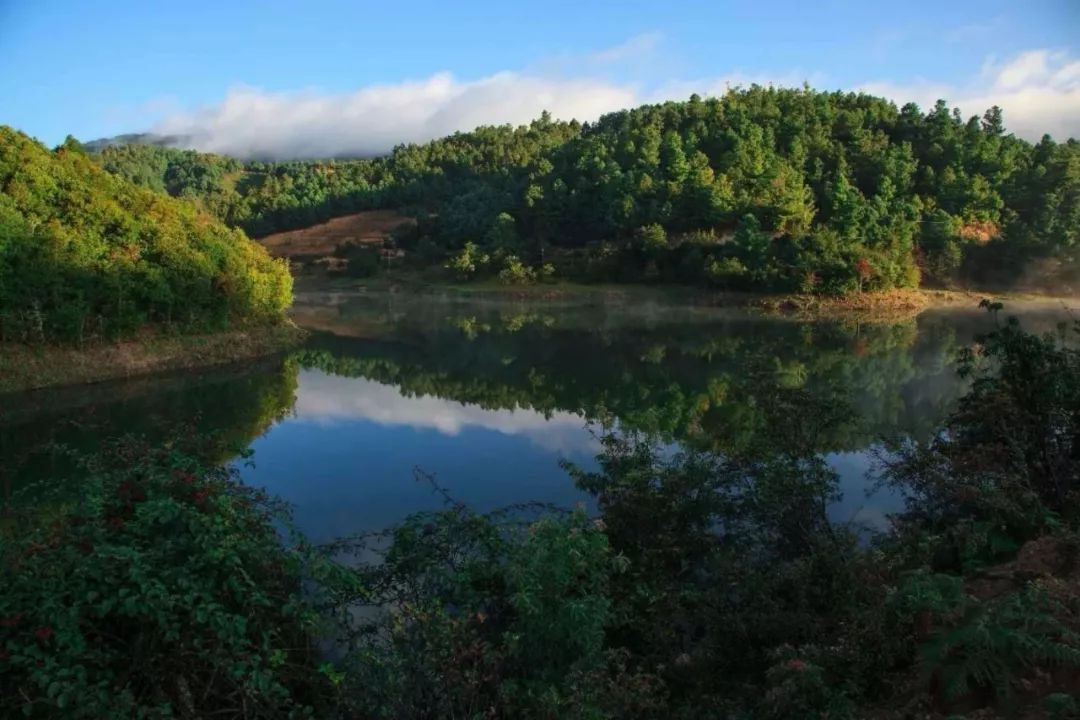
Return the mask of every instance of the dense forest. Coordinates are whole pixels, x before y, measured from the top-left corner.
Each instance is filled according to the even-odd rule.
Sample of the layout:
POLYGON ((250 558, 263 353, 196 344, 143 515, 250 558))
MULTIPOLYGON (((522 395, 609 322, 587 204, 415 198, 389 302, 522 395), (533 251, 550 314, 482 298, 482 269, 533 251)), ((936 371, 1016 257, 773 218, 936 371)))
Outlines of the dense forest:
POLYGON ((110 145, 95 155, 106 169, 147 187, 192 199, 225 222, 256 236, 313 224, 341 214, 373 208, 402 208, 418 217, 417 229, 395 239, 419 263, 447 265, 464 278, 499 274, 507 281, 528 281, 552 274, 583 280, 684 282, 722 288, 833 293, 934 283, 1024 284, 1044 287, 1075 282, 1080 231, 1080 142, 1046 137, 1034 145, 1005 132, 1000 108, 966 120, 940 100, 929 112, 864 94, 752 87, 718 97, 652 105, 606 115, 593 124, 554 122, 546 114, 526 127, 484 127, 420 145, 401 145, 384 158, 255 163, 150 145, 110 145))
POLYGON ((216 330, 232 325, 271 322, 280 319, 291 301, 291 278, 285 263, 271 258, 262 247, 193 206, 138 186, 104 171, 74 142, 52 150, 10 128, 0 127, 0 341, 30 342, 71 341, 121 337, 150 326, 180 330, 216 330))

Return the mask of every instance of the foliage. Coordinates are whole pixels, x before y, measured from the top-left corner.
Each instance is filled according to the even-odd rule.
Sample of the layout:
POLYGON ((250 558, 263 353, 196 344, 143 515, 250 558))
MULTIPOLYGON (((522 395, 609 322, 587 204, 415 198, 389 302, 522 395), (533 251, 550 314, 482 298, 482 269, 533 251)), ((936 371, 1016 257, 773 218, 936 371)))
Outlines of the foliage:
MULTIPOLYGON (((1023 543, 1053 533, 1076 530, 1079 517, 1075 488, 1080 466, 1076 450, 1080 412, 1080 354, 1063 327, 1057 335, 1038 336, 1023 331, 1015 318, 1010 318, 960 356, 960 373, 972 382, 938 434, 925 443, 907 443, 883 463, 884 478, 909 493, 909 502, 886 546, 902 562, 920 567, 893 597, 892 608, 902 616, 913 617, 924 666, 938 692, 946 699, 964 695, 1011 696, 1018 678, 1033 667, 1050 668, 1056 665, 1080 666, 1080 638, 1076 635, 1075 593, 1033 582, 1018 590, 978 597, 962 591, 961 575, 1012 557, 1023 543)), ((1038 549, 1032 550, 1043 564, 1070 562, 1038 549)), ((1001 305, 984 302, 984 306, 996 317, 1001 305)), ((1066 535, 1057 542, 1063 548, 1071 547, 1066 535)))
POLYGON ((927 111, 864 94, 753 86, 731 90, 720 97, 650 105, 608 114, 591 124, 553 122, 547 114, 524 127, 483 127, 423 144, 397 146, 389 156, 374 159, 250 162, 153 146, 107 146, 97 157, 108 170, 150 187, 193 199, 220 219, 256 235, 310 225, 336 215, 372 208, 410 208, 419 218, 418 234, 449 253, 471 241, 542 266, 554 249, 563 254, 560 274, 586 279, 720 284, 739 289, 836 293, 917 285, 923 273, 936 282, 1035 283, 1048 290, 1080 279, 1080 144, 1073 138, 1059 144, 1047 136, 1034 145, 1005 133, 1000 108, 966 120, 941 100, 927 111))
POLYGON ((607 668, 603 634, 611 613, 608 585, 623 564, 610 553, 605 535, 580 512, 563 517, 547 517, 528 524, 497 516, 479 516, 457 505, 445 512, 413 516, 394 530, 384 557, 360 571, 365 586, 374 589, 367 599, 373 606, 349 635, 346 695, 363 717, 474 717, 481 715, 528 717, 594 717, 600 698, 582 680, 607 668))
POLYGON ((0 550, 4 587, 0 595, 0 710, 4 716, 94 718, 200 716, 209 713, 226 717, 311 717, 329 690, 317 668, 312 640, 317 618, 301 592, 301 581, 312 570, 301 548, 284 547, 278 529, 288 518, 282 506, 261 492, 238 483, 234 469, 201 466, 194 456, 168 446, 154 450, 137 441, 123 440, 84 460, 79 499, 44 522, 34 515, 4 528, 0 550))
POLYGON ((549 280, 554 274, 554 267, 549 263, 537 268, 527 267, 516 255, 507 255, 503 260, 503 269, 499 271, 498 278, 504 284, 530 284, 540 280, 549 280))
POLYGON ((508 285, 518 285, 531 284, 540 280, 549 280, 555 273, 554 267, 549 263, 536 267, 531 267, 523 262, 517 255, 507 253, 504 244, 499 243, 491 254, 471 242, 466 242, 463 248, 445 264, 445 268, 449 270, 460 280, 466 281, 478 279, 487 276, 497 268, 497 277, 500 283, 508 285))
POLYGON ((480 251, 474 243, 467 242, 460 252, 449 261, 446 267, 456 273, 460 279, 467 280, 472 278, 490 262, 490 256, 480 251))
POLYGON ((0 126, 0 341, 77 341, 127 335, 146 325, 193 329, 217 329, 230 324, 278 321, 291 301, 291 278, 283 261, 272 260, 263 248, 187 204, 141 188, 103 171, 72 142, 51 152, 21 133, 0 126))
POLYGON ((1080 637, 1059 619, 1067 612, 1041 588, 1031 587, 996 599, 982 602, 967 598, 955 611, 960 617, 928 639, 921 651, 923 665, 939 674, 942 691, 946 698, 953 698, 967 692, 985 689, 1002 696, 1010 696, 1014 691, 1012 686, 1020 673, 1033 667, 1053 668, 1060 665, 1080 667, 1080 637))
POLYGON ((775 664, 767 671, 766 677, 768 689, 762 703, 761 717, 779 720, 795 717, 809 717, 836 720, 855 717, 854 703, 843 694, 830 688, 827 675, 821 667, 798 657, 794 648, 783 646, 774 653, 775 664))
MULTIPOLYGON (((1019 702, 1067 718, 1071 707, 1058 671, 1080 667, 1080 578, 1075 555, 1079 516, 1069 479, 1075 478, 1076 352, 1061 336, 1040 338, 1007 321, 961 363, 973 384, 944 423, 922 443, 893 449, 885 477, 907 490, 910 502, 888 530, 874 537, 828 516, 840 485, 824 454, 852 422, 853 408, 817 386, 799 359, 766 350, 797 345, 785 334, 742 351, 689 325, 683 345, 664 346, 648 335, 633 340, 638 373, 657 372, 656 357, 675 365, 706 357, 732 358, 740 372, 705 376, 699 393, 683 392, 666 376, 636 391, 652 407, 654 387, 667 387, 674 399, 659 412, 715 402, 725 407, 711 444, 672 447, 653 431, 638 433, 632 422, 658 421, 642 412, 603 436, 595 468, 565 467, 592 502, 573 511, 529 504, 482 515, 458 504, 429 477, 448 504, 442 511, 414 515, 386 532, 339 540, 315 553, 299 539, 285 545, 277 532, 278 508, 222 470, 204 470, 173 450, 119 449, 87 467, 87 498, 49 524, 37 516, 5 529, 0 564, 14 580, 0 595, 0 689, 13 712, 29 701, 31 714, 47 715, 79 692, 87 716, 197 714, 240 707, 250 715, 281 716, 327 710, 345 717, 402 718, 825 718, 887 717, 885 710, 932 717, 1019 702), (1012 557, 1033 536, 1063 553, 1029 552, 1012 557), (320 672, 311 649, 318 640, 327 651, 320 672)), ((472 344, 466 356, 415 374, 389 354, 342 356, 306 350, 298 364, 399 382, 405 392, 444 391, 499 407, 515 407, 522 396, 548 411, 560 407, 558 391, 530 367, 530 394, 454 379, 454 362, 469 363, 474 378, 488 371, 472 344)), ((509 338, 550 346, 552 322, 539 318, 468 319, 474 343, 509 338)), ((602 389, 595 412, 639 408, 587 375, 580 384, 602 389)), ((861 329, 872 341, 910 341, 861 329)), ((601 370, 625 385, 622 365, 601 370)), ((832 357, 850 383, 860 376, 832 357)), ((423 334, 407 332, 411 341, 428 350, 423 334)))
MULTIPOLYGON (((1067 330, 1063 327, 1058 335, 1037 336, 1024 332, 1015 316, 980 340, 977 350, 962 353, 960 375, 973 378, 971 390, 961 399, 957 411, 947 426, 950 439, 963 450, 949 455, 954 465, 963 464, 966 471, 984 473, 997 464, 997 471, 1022 478, 1051 510, 1061 512, 1073 493, 1080 489, 1075 461, 1080 451, 1080 351, 1068 343, 1067 330)), ((989 312, 997 313, 1001 306, 982 301, 989 312)), ((1080 336, 1080 323, 1072 331, 1080 336)))
POLYGON ((335 256, 346 260, 345 272, 349 277, 363 278, 370 277, 378 273, 383 261, 379 248, 350 242, 338 247, 335 251, 335 256))
MULTIPOLYGON (((1000 559, 1014 551, 1019 544, 1059 526, 1062 521, 1076 522, 1080 439, 1080 353, 1064 331, 1040 337, 1023 331, 1015 318, 1008 318, 971 350, 961 352, 960 374, 971 379, 971 388, 945 423, 944 431, 926 443, 903 446, 898 457, 885 461, 886 478, 909 493, 915 501, 904 520, 933 530, 933 550, 939 565, 968 566, 1000 559)), ((990 312, 997 313, 1001 306, 984 304, 990 312)))

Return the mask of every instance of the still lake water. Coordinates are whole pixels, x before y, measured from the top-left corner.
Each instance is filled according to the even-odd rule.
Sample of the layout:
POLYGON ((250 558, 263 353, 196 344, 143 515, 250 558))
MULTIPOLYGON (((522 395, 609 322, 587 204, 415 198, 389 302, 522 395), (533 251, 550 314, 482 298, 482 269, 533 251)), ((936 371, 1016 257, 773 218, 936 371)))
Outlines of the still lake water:
MULTIPOLYGON (((964 389, 952 366, 957 352, 993 324, 986 312, 974 310, 929 311, 904 322, 799 321, 724 310, 670 306, 453 300, 389 295, 303 297, 296 307, 296 321, 315 331, 306 348, 287 357, 209 371, 0 397, 0 478, 5 506, 13 507, 56 490, 69 470, 57 446, 92 452, 106 438, 136 432, 159 442, 190 431, 215 439, 223 458, 245 445, 255 450, 250 464, 241 464, 241 477, 292 503, 298 525, 315 541, 386 527, 419 510, 438 508, 442 501, 413 471, 429 472, 455 498, 484 512, 527 500, 569 506, 589 499, 572 485, 560 462, 593 468, 603 425, 644 434, 671 448, 695 447, 725 452, 782 448, 785 441, 769 411, 779 394, 795 390, 841 403, 841 421, 819 430, 820 417, 797 418, 799 427, 813 428, 813 446, 839 474, 841 497, 830 508, 831 518, 879 528, 902 501, 888 491, 875 491, 867 473, 883 438, 928 438, 964 389)), ((1050 330, 1068 314, 1058 305, 1020 313, 1027 327, 1050 330)))

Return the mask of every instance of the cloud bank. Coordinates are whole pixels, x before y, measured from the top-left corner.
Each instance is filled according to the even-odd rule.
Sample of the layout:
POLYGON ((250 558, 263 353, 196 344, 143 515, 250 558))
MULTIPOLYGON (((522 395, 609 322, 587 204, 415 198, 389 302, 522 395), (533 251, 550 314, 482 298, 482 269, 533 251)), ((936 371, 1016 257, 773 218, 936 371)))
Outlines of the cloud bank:
MULTIPOLYGON (((648 34, 582 59, 583 77, 549 76, 540 71, 502 72, 475 80, 462 80, 443 72, 422 80, 364 87, 348 93, 300 92, 268 92, 252 87, 234 87, 220 104, 193 110, 168 113, 154 128, 155 133, 187 137, 187 147, 245 158, 289 158, 380 155, 400 143, 420 142, 483 125, 527 123, 546 109, 557 119, 592 121, 604 113, 644 103, 687 98, 693 91, 705 96, 723 94, 729 87, 756 83, 797 86, 805 79, 820 87, 828 87, 828 78, 818 75, 778 74, 774 76, 730 75, 689 81, 676 79, 647 89, 633 82, 605 79, 604 65, 624 63, 652 52, 660 38, 648 34)), ((925 109, 942 97, 967 115, 980 114, 995 103, 1004 109, 1007 130, 1032 141, 1048 132, 1058 139, 1080 136, 1080 61, 1065 53, 1036 48, 1001 62, 989 59, 970 81, 959 85, 922 82, 904 84, 868 81, 857 89, 891 98, 899 104, 914 100, 925 109)))
POLYGON ((634 106, 638 99, 633 89, 593 79, 556 80, 504 72, 477 80, 463 82, 444 72, 422 81, 373 86, 345 94, 295 93, 269 93, 245 86, 231 91, 220 105, 169 117, 155 128, 156 133, 189 137, 192 148, 242 157, 289 157, 364 156, 384 153, 397 144, 424 141, 483 125, 527 123, 548 109, 555 118, 591 120, 610 110, 634 106))
POLYGON ((1058 141, 1080 136, 1080 61, 1063 52, 1039 49, 1024 52, 1004 62, 988 59, 976 78, 968 83, 958 86, 927 82, 904 84, 873 82, 862 85, 860 90, 890 98, 901 104, 912 100, 926 110, 940 98, 946 99, 951 106, 959 107, 964 117, 981 114, 992 105, 1002 107, 1007 131, 1029 140, 1036 141, 1048 132, 1058 141))

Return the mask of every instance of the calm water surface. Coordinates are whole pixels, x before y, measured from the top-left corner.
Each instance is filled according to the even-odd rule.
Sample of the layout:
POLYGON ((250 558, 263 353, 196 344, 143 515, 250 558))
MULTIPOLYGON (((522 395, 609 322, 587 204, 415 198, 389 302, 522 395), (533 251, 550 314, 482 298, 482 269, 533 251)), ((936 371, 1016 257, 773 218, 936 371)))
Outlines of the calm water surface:
MULTIPOLYGON (((764 451, 785 446, 768 409, 777 394, 796 390, 837 403, 843 420, 819 432, 819 417, 798 418, 817 449, 839 474, 842 496, 829 510, 833 519, 878 526, 902 501, 887 491, 873 492, 867 473, 883 438, 928 437, 964 388, 952 368, 957 351, 992 324, 982 311, 930 311, 915 320, 891 323, 801 322, 728 311, 668 307, 460 301, 381 295, 309 298, 297 305, 296 320, 315 331, 307 346, 289 357, 200 373, 0 397, 0 477, 7 507, 56 491, 70 470, 57 446, 91 452, 107 437, 136 432, 162 442, 189 431, 213 438, 223 458, 244 445, 254 449, 253 463, 240 466, 243 478, 293 503, 297 524, 317 541, 359 531, 383 528, 418 510, 438 508, 442 499, 414 477, 416 468, 433 475, 454 497, 484 511, 527 500, 568 505, 589 500, 569 481, 561 461, 593 468, 603 426, 640 433, 672 448, 695 447, 725 452, 764 451)), ((1049 330, 1065 316, 1060 307, 1022 313, 1026 325, 1049 330)))

